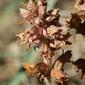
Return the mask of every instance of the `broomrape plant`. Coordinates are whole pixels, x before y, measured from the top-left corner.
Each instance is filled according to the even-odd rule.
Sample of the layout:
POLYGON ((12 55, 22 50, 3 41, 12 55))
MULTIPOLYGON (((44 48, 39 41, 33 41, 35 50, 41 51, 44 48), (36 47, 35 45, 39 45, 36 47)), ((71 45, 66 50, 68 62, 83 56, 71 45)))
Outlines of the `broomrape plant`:
POLYGON ((85 66, 85 61, 84 59, 80 59, 74 62, 72 60, 71 62, 72 52, 71 50, 68 50, 60 55, 57 59, 53 60, 53 57, 57 55, 54 54, 60 49, 63 50, 64 48, 65 47, 72 44, 69 40, 69 39, 71 36, 70 32, 69 31, 74 28, 77 30, 77 33, 81 33, 81 34, 85 35, 85 0, 77 0, 75 3, 75 7, 77 8, 77 12, 71 15, 71 17, 66 22, 66 27, 68 27, 68 28, 65 33, 64 30, 66 29, 62 27, 64 26, 60 23, 60 17, 61 17, 59 13, 59 9, 55 9, 47 11, 47 1, 45 0, 38 0, 38 3, 35 2, 35 0, 29 0, 25 8, 20 8, 20 13, 23 18, 33 26, 29 29, 29 28, 23 32, 18 35, 18 36, 20 40, 20 45, 25 44, 27 43, 28 47, 31 47, 38 48, 40 53, 40 57, 43 58, 42 62, 37 63, 36 65, 24 64, 24 67, 29 75, 31 76, 35 76, 41 81, 45 80, 46 79, 50 82, 51 82, 51 78, 55 78, 58 83, 63 84, 69 79, 67 74, 64 70, 63 67, 65 63, 69 62, 76 66, 77 66, 78 70, 81 69, 82 69, 82 75, 81 77, 82 79, 85 72, 85 67, 82 66, 85 66), (55 64, 58 63, 58 64, 55 68, 55 64), (82 64, 80 63, 81 61, 82 63, 82 64))

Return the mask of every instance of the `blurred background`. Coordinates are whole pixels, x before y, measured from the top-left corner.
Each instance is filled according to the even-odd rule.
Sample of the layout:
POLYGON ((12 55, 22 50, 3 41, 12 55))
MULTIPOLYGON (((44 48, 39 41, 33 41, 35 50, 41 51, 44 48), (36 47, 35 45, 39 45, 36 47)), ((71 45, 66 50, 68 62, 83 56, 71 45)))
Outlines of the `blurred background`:
MULTIPOLYGON (((23 20, 20 14, 19 13, 19 9, 21 5, 24 1, 25 4, 28 0, 0 0, 0 85, 41 85, 40 82, 39 84, 35 78, 31 78, 23 71, 22 66, 23 63, 28 63, 32 64, 37 62, 39 60, 38 55, 39 54, 35 52, 34 49, 31 48, 27 50, 26 46, 19 46, 18 44, 18 40, 16 36, 16 35, 24 30, 27 26, 27 24, 25 23, 21 23, 23 20)), ((60 8, 61 12, 60 13, 62 17, 62 21, 61 21, 64 25, 64 21, 71 15, 69 14, 75 12, 74 6, 74 0, 48 0, 48 10, 55 8, 60 8)), ((73 51, 73 56, 72 58, 74 61, 81 57, 84 58, 85 54, 85 46, 84 41, 85 43, 85 37, 83 35, 77 34, 75 36, 75 41, 73 36, 71 39, 73 43, 71 47, 70 47, 73 51)), ((69 85, 85 85, 85 76, 82 81, 81 79, 80 81, 80 75, 75 72, 72 68, 70 64, 66 65, 65 66, 67 73, 69 73, 70 80, 69 85)), ((59 52, 56 54, 59 55, 59 52)), ((73 35, 74 37, 74 33, 72 33, 73 35)), ((69 49, 68 47, 67 49, 69 49)))

